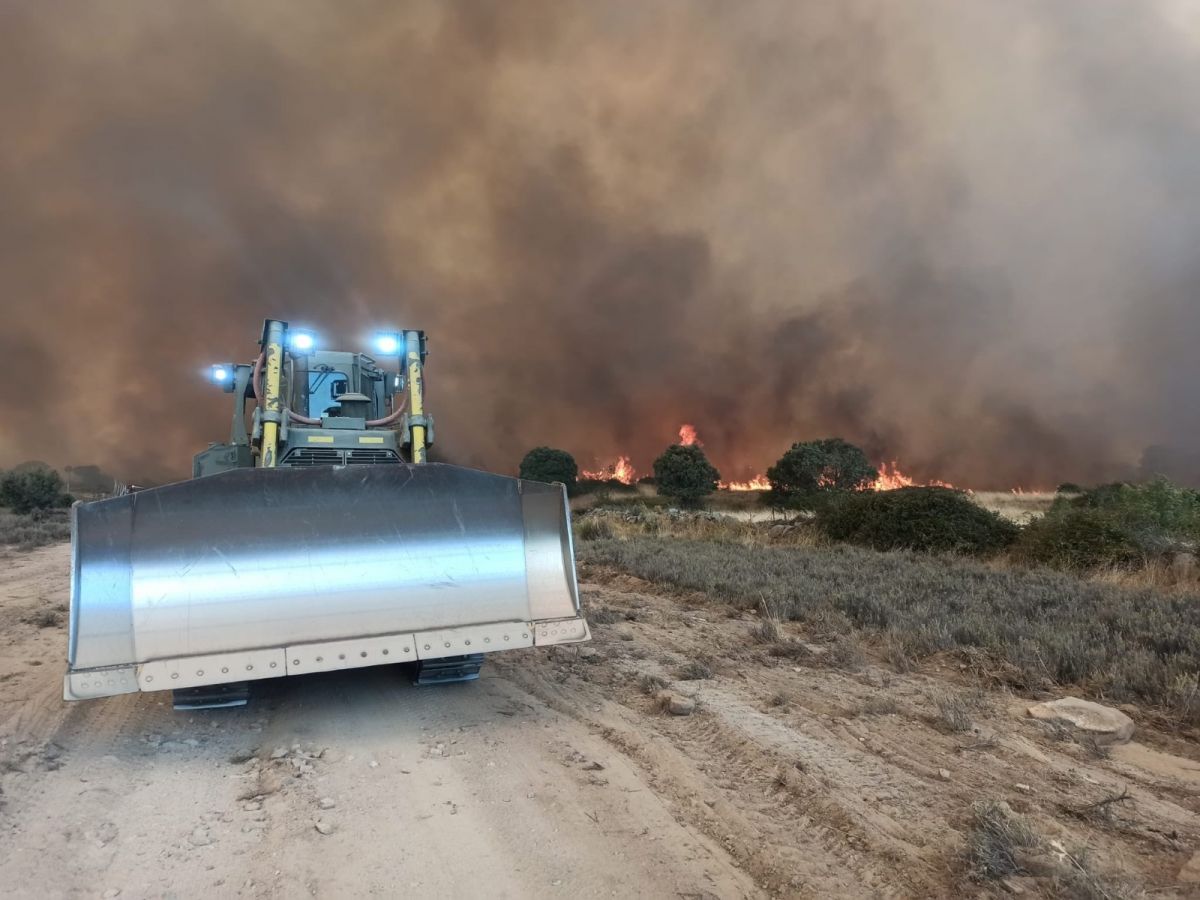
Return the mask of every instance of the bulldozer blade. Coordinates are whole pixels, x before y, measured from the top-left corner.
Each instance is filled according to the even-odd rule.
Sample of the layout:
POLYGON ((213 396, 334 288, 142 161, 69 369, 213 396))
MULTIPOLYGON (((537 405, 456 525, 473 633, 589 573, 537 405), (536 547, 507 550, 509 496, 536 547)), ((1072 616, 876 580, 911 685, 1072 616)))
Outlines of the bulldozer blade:
POLYGON ((188 688, 353 667, 443 658, 590 639, 587 623, 580 617, 568 508, 564 488, 442 464, 240 469, 74 507, 68 669, 63 696, 79 699, 137 691, 188 688))

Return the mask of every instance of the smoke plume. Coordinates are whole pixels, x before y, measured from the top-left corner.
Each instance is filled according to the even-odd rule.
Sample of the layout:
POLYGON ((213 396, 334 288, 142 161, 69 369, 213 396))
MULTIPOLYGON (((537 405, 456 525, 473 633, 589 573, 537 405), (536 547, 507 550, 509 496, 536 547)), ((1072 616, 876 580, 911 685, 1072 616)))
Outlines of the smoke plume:
POLYGON ((1200 442, 1200 406, 1191 399, 1200 375, 1200 220, 1200 18, 1179 0, 1117 0, 657 2, 206 2, 6 4, 0 14, 0 351, 7 390, 0 465, 38 456, 54 464, 95 463, 136 480, 184 476, 192 453, 227 433, 228 399, 201 380, 207 363, 251 358, 264 316, 314 326, 327 345, 360 346, 377 326, 423 327, 430 333, 429 398, 444 456, 509 472, 530 446, 564 446, 586 466, 628 452, 641 469, 691 421, 726 478, 762 471, 794 440, 840 435, 920 476, 980 487, 1097 480, 1131 473, 1148 444, 1192 455, 1200 442))

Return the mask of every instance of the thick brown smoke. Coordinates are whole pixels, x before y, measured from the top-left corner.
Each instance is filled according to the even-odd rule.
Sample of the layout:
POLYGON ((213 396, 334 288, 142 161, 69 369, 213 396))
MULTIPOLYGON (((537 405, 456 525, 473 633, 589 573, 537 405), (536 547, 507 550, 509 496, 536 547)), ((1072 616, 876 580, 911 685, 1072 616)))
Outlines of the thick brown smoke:
POLYGON ((792 440, 840 435, 917 474, 981 487, 1118 477, 1133 469, 1147 444, 1166 446, 1156 459, 1194 453, 1200 438, 1200 290, 1200 106, 1200 22, 1182 3, 1093 0, 674 2, 173 2, 147 2, 6 4, 0 12, 0 352, 7 386, 0 465, 36 456, 57 465, 96 462, 130 479, 164 479, 187 473, 192 452, 225 435, 228 398, 201 381, 206 363, 251 357, 262 318, 271 315, 314 326, 329 344, 360 346, 377 325, 423 327, 431 333, 430 397, 444 454, 458 461, 511 472, 525 449, 542 442, 571 449, 585 465, 626 451, 643 470, 685 420, 696 425, 725 476, 762 471, 792 440))

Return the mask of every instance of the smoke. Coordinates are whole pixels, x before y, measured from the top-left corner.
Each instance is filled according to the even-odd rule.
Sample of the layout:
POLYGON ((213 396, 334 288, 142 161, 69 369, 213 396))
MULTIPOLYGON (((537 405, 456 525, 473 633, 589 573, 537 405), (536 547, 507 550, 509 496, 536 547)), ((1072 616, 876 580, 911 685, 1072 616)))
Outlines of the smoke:
POLYGON ((0 14, 0 344, 7 394, 0 464, 37 456, 56 464, 95 463, 136 481, 184 476, 192 453, 227 433, 228 399, 201 380, 207 363, 250 358, 264 316, 312 325, 329 345, 360 346, 376 326, 424 327, 430 334, 429 399, 445 457, 510 472, 527 448, 542 443, 569 448, 585 466, 629 452, 641 469, 691 421, 726 478, 762 471, 794 440, 840 435, 918 475, 981 487, 1118 477, 1133 471, 1148 444, 1193 454, 1200 441, 1200 408, 1190 397, 1200 375, 1200 266, 1192 249, 1200 220, 1200 18, 1179 0, 1133 4, 1103 0, 760 2, 361 2, 6 4, 0 14))

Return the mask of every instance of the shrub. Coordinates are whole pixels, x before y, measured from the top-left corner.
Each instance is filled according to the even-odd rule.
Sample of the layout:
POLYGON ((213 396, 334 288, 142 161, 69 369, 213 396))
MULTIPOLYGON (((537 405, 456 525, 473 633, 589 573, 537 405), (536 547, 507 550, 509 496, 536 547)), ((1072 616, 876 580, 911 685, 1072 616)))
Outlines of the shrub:
POLYGON ((70 539, 70 521, 66 510, 51 510, 22 515, 0 511, 0 546, 11 546, 21 549, 29 549, 70 539))
POLYGON ((708 659, 701 657, 687 662, 678 670, 677 677, 681 680, 705 680, 713 678, 715 673, 708 659))
MULTIPOLYGON (((807 636, 822 641, 857 632, 901 648, 909 665, 948 651, 982 652, 995 661, 995 676, 1021 691, 1069 684, 1084 696, 1114 702, 1143 702, 1168 710, 1181 721, 1200 725, 1200 688, 1193 678, 1200 669, 1200 595, 1137 590, 1045 569, 1000 568, 965 558, 871 551, 848 545, 788 547, 632 535, 624 540, 589 541, 577 547, 581 563, 614 567, 667 588, 707 594, 713 601, 747 610, 768 607, 783 620, 803 622, 807 636)), ((803 654, 804 644, 788 644, 803 654)))
POLYGON ((576 533, 579 540, 584 541, 613 538, 613 529, 611 524, 607 519, 594 516, 585 516, 576 524, 576 533))
POLYGON ((1149 549, 1152 543, 1173 543, 1200 538, 1200 492, 1176 486, 1163 477, 1144 484, 1135 485, 1120 483, 1093 488, 1066 502, 1078 507, 1101 510, 1110 514, 1127 533, 1149 549))
POLYGON ((1018 536, 1018 527, 996 513, 982 508, 960 491, 938 487, 910 487, 889 491, 872 491, 845 495, 822 510, 818 517, 818 525, 829 538, 884 550, 906 549, 927 552, 954 552, 978 555, 993 553, 1010 545, 1018 536))
POLYGON ((870 463, 861 449, 839 438, 795 443, 767 472, 773 500, 785 504, 811 497, 820 492, 862 490, 878 478, 878 472, 870 463))
POLYGON ((983 878, 997 879, 1025 872, 1020 853, 1040 846, 1041 841, 1026 820, 1017 815, 1003 802, 984 800, 973 805, 974 822, 967 840, 969 859, 976 874, 983 878))
POLYGON ((711 464, 700 447, 696 445, 687 446, 676 444, 669 447, 653 464, 654 476, 658 486, 659 493, 687 505, 694 505, 716 490, 720 474, 711 464))
POLYGON ((1017 547, 1018 556, 1029 562, 1079 571, 1109 565, 1126 566, 1134 563, 1141 557, 1138 548, 1127 536, 1109 512, 1056 503, 1046 515, 1033 521, 1024 529, 1017 547))
POLYGON ((1059 495, 1044 517, 1029 524, 1020 542, 1020 553, 1029 561, 1077 570, 1107 566, 1129 566, 1184 549, 1193 549, 1200 536, 1200 492, 1178 487, 1163 478, 1140 485, 1118 483, 1099 486, 1072 496, 1059 495))
POLYGON ((568 493, 576 494, 578 474, 578 467, 572 455, 563 450, 542 446, 533 449, 526 454, 520 464, 519 475, 522 479, 552 483, 562 483, 567 487, 568 493))
POLYGON ((6 506, 18 514, 26 514, 38 510, 61 508, 71 505, 72 499, 63 489, 63 481, 56 471, 50 469, 39 468, 20 472, 14 471, 4 474, 0 479, 0 505, 6 506))

